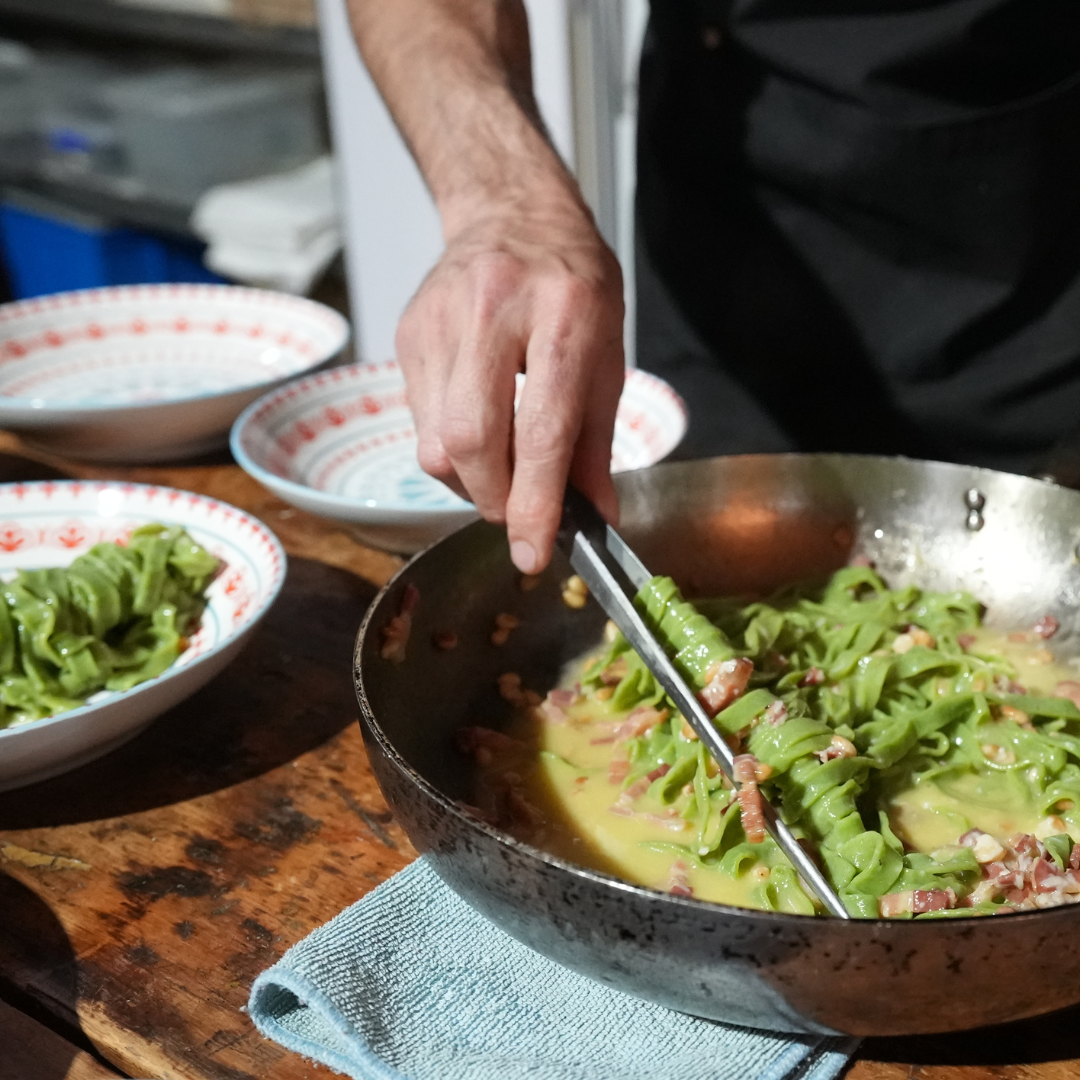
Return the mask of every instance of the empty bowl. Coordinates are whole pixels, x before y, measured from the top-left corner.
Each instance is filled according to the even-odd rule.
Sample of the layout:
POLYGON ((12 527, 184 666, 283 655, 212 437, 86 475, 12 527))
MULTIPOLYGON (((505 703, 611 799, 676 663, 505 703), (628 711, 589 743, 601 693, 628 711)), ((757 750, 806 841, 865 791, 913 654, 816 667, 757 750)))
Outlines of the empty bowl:
MULTIPOLYGON (((396 361, 338 367, 288 384, 260 398, 239 417, 232 431, 231 447, 236 460, 251 475, 283 499, 307 511, 351 523, 358 538, 377 547, 405 553, 416 552, 478 517, 473 506, 421 470, 417 460, 413 419, 406 400, 404 377, 396 361)), ((662 379, 638 370, 628 370, 617 413, 611 471, 622 472, 655 464, 676 447, 686 431, 687 413, 683 401, 662 379)))
POLYGON ((67 292, 0 305, 0 426, 19 432, 26 441, 48 451, 87 459, 120 462, 152 462, 194 455, 224 447, 231 424, 242 409, 268 389, 326 363, 339 354, 349 338, 348 323, 338 313, 313 301, 263 290, 231 286, 166 284, 128 286, 67 292))

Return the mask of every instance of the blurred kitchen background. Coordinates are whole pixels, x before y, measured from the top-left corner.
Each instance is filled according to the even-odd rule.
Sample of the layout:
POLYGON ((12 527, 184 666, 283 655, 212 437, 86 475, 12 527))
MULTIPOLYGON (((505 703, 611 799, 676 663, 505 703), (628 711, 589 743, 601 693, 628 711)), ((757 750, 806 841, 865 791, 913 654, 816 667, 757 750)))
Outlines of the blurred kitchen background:
MULTIPOLYGON (((440 231, 431 200, 360 61, 346 21, 344 0, 0 0, 0 299, 22 298, 75 288, 146 282, 235 281, 314 296, 348 314, 354 323, 357 359, 390 358, 397 318, 441 248, 440 231)), ((633 326, 633 214, 636 71, 648 0, 528 0, 538 100, 553 140, 577 175, 603 232, 620 257, 627 277, 628 326, 633 326)))

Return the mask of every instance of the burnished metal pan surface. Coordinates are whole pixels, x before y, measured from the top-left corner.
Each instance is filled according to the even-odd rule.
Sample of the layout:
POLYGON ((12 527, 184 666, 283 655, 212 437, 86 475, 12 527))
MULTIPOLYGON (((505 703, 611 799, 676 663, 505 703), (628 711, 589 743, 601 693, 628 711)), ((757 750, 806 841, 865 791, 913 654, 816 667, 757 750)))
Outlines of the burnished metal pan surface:
MULTIPOLYGON (((755 912, 671 896, 576 867, 518 842, 469 815, 455 801, 468 798, 470 765, 453 748, 454 731, 468 724, 503 725, 510 711, 496 690, 497 675, 516 670, 526 686, 542 692, 554 684, 563 665, 598 641, 604 617, 594 603, 577 612, 560 603, 560 584, 570 571, 558 558, 533 591, 521 592, 502 530, 478 522, 453 535, 408 563, 372 605, 357 640, 355 676, 364 733, 378 779, 397 818, 447 883, 508 933, 561 963, 634 995, 700 1016, 772 1030, 887 1035, 957 1030, 1031 1016, 1080 1002, 1080 905, 998 918, 848 922, 755 912), (409 583, 421 592, 406 657, 400 664, 380 658, 380 629, 395 615, 409 583), (504 647, 489 642, 495 615, 511 611, 523 620, 504 647), (460 642, 451 652, 433 646, 432 634, 453 629, 460 642)), ((690 595, 753 594, 835 569, 859 553, 871 557, 890 583, 969 589, 988 605, 990 624, 1022 627, 1048 611, 1062 622, 1054 648, 1061 658, 1077 655, 1080 624, 1080 494, 1032 479, 958 466, 904 460, 826 455, 767 455, 664 465, 618 478, 623 508, 622 533, 655 572, 672 574, 690 595)))

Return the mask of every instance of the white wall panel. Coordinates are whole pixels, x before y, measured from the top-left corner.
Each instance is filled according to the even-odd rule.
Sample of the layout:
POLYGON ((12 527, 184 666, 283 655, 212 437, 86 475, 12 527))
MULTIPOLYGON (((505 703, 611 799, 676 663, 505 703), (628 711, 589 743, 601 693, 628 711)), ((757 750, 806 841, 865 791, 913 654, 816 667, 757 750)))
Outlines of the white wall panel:
MULTIPOLYGON (((438 216, 421 177, 363 65, 349 27, 344 0, 318 0, 331 123, 346 229, 346 260, 358 359, 381 360, 394 355, 394 335, 398 318, 443 247, 438 216)), ((525 0, 530 15, 537 99, 554 142, 566 159, 572 162, 573 134, 566 0, 525 0)))

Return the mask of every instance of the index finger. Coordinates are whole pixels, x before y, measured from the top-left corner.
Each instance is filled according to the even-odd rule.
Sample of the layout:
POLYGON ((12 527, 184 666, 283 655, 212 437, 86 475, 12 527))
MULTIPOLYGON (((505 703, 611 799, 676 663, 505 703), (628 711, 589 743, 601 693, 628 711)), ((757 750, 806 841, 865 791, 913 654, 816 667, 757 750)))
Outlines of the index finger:
MULTIPOLYGON (((611 434, 623 377, 622 341, 600 343, 546 338, 529 345, 525 386, 514 423, 514 469, 506 513, 512 561, 523 573, 539 573, 549 562, 560 519, 565 488, 575 456, 584 457, 592 468, 586 468, 588 494, 598 494, 605 489, 593 479, 596 461, 603 459, 605 470, 610 460, 611 434)), ((604 498, 604 509, 611 513, 611 498, 604 498)))

